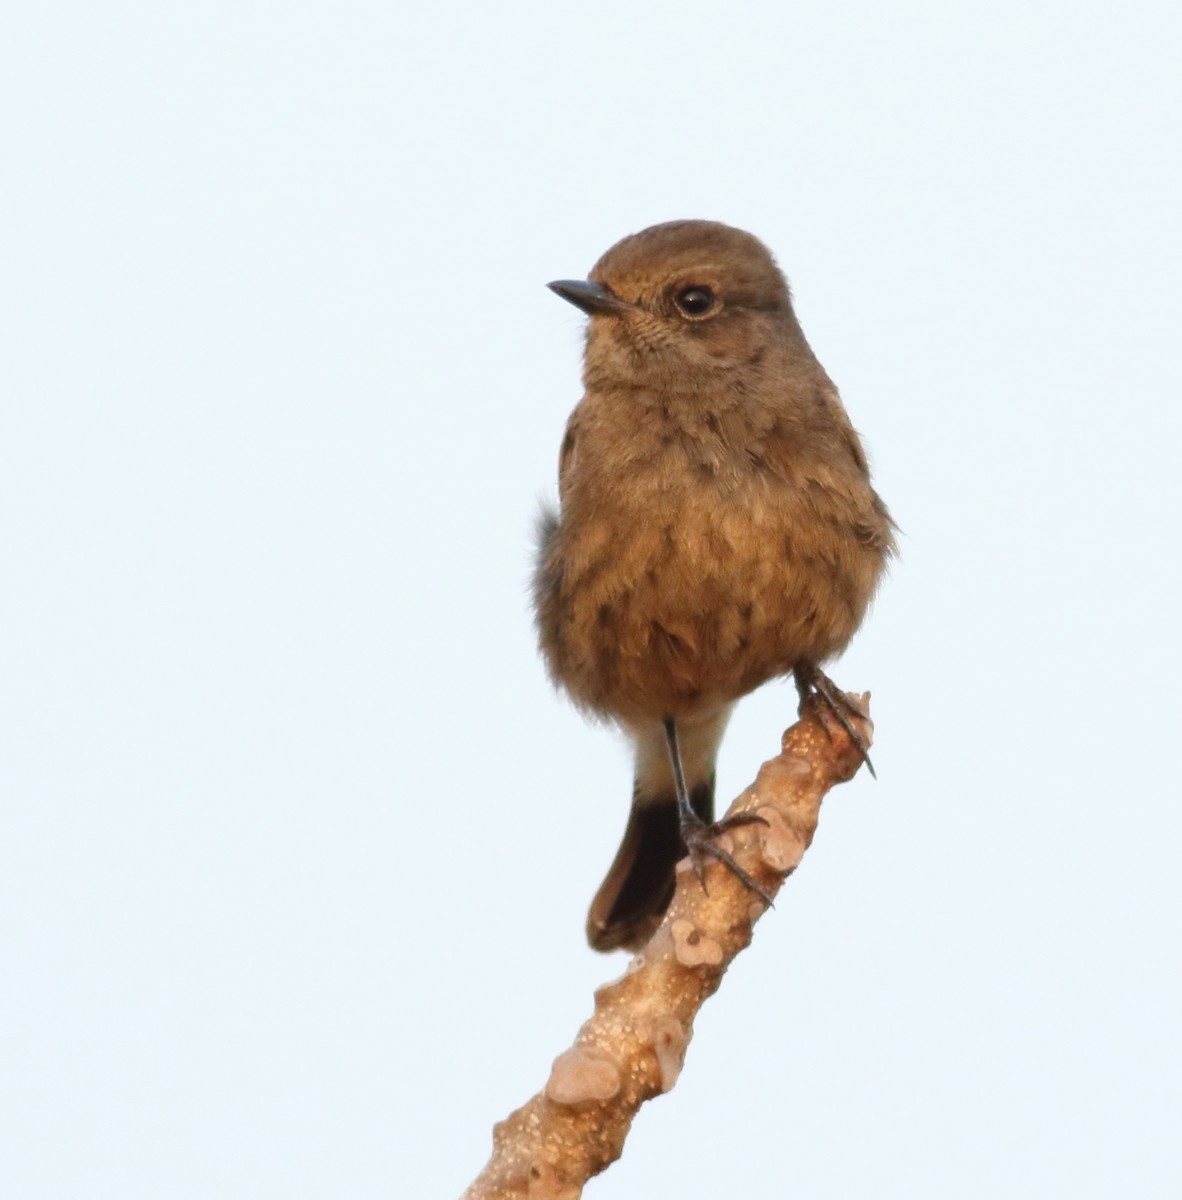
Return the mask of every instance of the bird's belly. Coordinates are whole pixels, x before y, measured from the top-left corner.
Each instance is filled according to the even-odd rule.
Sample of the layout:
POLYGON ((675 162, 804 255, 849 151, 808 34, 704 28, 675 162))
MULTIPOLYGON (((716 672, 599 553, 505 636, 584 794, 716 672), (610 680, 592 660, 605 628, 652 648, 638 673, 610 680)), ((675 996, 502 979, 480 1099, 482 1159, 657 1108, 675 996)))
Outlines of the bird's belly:
POLYGON ((561 659, 557 673, 577 702, 626 721, 658 714, 677 716, 733 700, 803 661, 822 662, 845 648, 867 606, 878 571, 856 536, 808 519, 784 504, 733 504, 653 509, 632 522, 596 522, 587 534, 570 528, 563 560, 561 619, 555 648, 561 659))

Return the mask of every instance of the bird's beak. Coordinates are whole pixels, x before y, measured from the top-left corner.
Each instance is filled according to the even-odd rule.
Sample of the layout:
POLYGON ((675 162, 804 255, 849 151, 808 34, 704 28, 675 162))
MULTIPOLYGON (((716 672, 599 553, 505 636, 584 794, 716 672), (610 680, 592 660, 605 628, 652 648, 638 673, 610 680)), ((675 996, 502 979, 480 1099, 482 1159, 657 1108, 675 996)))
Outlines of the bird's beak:
POLYGON ((591 281, 571 280, 561 280, 548 283, 548 288, 589 315, 618 315, 632 308, 630 304, 620 299, 605 285, 591 281))

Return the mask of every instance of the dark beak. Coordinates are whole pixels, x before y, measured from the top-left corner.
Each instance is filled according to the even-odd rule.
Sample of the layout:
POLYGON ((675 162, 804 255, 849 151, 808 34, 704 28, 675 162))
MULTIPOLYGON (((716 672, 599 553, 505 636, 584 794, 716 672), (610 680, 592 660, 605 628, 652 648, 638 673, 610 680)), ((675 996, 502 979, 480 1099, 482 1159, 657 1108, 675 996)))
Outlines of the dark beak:
POLYGON ((631 305, 615 296, 605 285, 589 281, 571 280, 559 280, 548 284, 549 289, 589 315, 617 315, 630 309, 631 305))

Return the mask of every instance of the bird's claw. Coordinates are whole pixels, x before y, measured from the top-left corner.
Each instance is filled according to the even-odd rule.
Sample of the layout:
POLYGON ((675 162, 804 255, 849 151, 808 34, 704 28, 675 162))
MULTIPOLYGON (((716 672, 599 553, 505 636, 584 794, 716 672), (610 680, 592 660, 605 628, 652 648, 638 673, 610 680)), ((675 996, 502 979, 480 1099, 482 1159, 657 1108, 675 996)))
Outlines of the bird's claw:
POLYGON ((731 853, 716 842, 716 838, 732 829, 746 825, 757 824, 768 825, 766 819, 754 813, 744 812, 730 816, 709 824, 699 819, 682 822, 681 833, 688 852, 692 868, 704 892, 708 895, 705 866, 707 858, 713 858, 722 864, 749 890, 760 896, 769 907, 773 906, 772 896, 760 885, 758 881, 738 864, 731 853))
POLYGON ((869 716, 853 697, 842 691, 832 680, 816 667, 798 668, 795 675, 802 706, 811 694, 821 699, 857 749, 871 776, 877 780, 877 774, 869 755, 869 745, 863 735, 851 722, 850 715, 861 721, 869 721, 869 716))

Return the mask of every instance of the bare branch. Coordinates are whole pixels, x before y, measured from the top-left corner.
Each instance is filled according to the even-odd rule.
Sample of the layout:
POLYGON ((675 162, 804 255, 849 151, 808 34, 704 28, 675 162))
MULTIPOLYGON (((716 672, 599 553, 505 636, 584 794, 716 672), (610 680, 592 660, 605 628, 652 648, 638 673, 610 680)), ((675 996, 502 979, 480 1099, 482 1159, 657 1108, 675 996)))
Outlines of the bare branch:
MULTIPOLYGON (((752 927, 766 906, 720 864, 709 865, 706 894, 685 861, 679 864, 676 892, 664 921, 645 948, 632 959, 624 975, 595 992, 595 1011, 579 1032, 572 1047, 556 1058, 544 1090, 494 1128, 493 1156, 462 1200, 579 1200, 586 1181, 619 1157, 635 1114, 643 1102, 671 1089, 678 1078, 699 1007, 716 990, 733 957, 750 943, 752 927)), ((798 864, 814 836, 822 799, 831 787, 853 777, 863 759, 824 702, 814 697, 805 703, 800 721, 783 735, 781 754, 763 764, 754 783, 735 800, 728 813, 756 812, 766 820, 723 835, 737 862, 773 895, 798 864)), ((869 745, 872 727, 868 719, 857 722, 869 745)), ((869 693, 852 699, 868 714, 869 693)))

